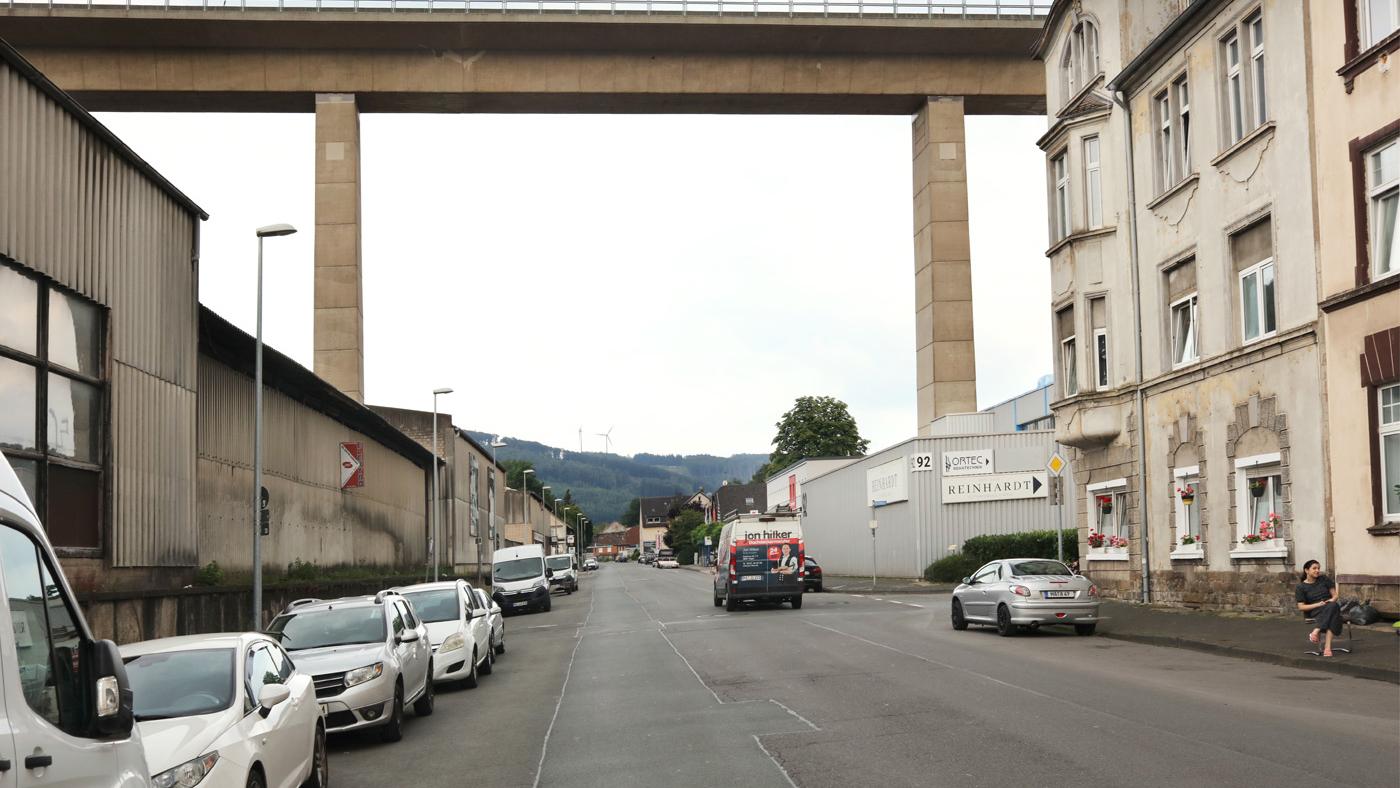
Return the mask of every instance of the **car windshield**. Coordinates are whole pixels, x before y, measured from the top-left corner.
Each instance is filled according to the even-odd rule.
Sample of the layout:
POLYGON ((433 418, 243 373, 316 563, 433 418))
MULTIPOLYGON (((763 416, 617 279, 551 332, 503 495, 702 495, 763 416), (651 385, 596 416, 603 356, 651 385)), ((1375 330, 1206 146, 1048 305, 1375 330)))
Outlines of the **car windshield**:
POLYGON ((415 611, 421 619, 427 622, 451 621, 460 619, 460 606, 458 602, 458 595, 455 588, 405 593, 404 597, 411 602, 415 611))
POLYGON ((546 559, 546 564, 548 568, 558 571, 561 570, 566 570, 571 568, 571 556, 552 556, 546 559))
POLYGON ((380 604, 353 607, 331 608, 284 614, 273 621, 267 631, 281 642, 285 648, 292 651, 333 646, 384 642, 386 638, 384 614, 380 604))
POLYGON ((509 582, 530 579, 543 575, 541 558, 532 557, 505 561, 495 564, 493 571, 493 576, 496 580, 509 582))
POLYGON ((228 708, 233 701, 235 693, 235 649, 219 648, 146 654, 126 660, 125 668, 132 691, 134 716, 137 721, 155 720, 209 714, 228 708))
POLYGON ((1013 562, 1012 567, 1012 576, 1054 575, 1073 575, 1066 565, 1057 561, 1047 560, 1013 562))

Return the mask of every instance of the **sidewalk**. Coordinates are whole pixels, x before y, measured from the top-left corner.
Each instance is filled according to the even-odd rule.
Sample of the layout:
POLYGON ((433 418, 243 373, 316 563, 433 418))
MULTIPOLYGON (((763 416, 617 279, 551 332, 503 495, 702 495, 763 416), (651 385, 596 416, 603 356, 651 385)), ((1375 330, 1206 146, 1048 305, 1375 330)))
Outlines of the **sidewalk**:
POLYGON ((823 590, 844 593, 904 593, 921 594, 950 593, 956 585, 949 583, 931 583, 921 579, 889 577, 879 577, 873 588, 871 576, 843 576, 827 574, 823 578, 823 590))
POLYGON ((1334 640, 1334 646, 1352 647, 1352 654, 1337 653, 1333 658, 1313 657, 1302 652, 1315 648, 1306 638, 1310 628, 1298 617, 1266 614, 1218 613, 1108 601, 1103 601, 1101 611, 1104 620, 1098 628, 1098 634, 1105 637, 1154 645, 1178 647, 1286 666, 1325 671, 1400 684, 1400 639, 1388 622, 1353 628, 1354 642, 1347 643, 1345 630, 1341 639, 1334 640))

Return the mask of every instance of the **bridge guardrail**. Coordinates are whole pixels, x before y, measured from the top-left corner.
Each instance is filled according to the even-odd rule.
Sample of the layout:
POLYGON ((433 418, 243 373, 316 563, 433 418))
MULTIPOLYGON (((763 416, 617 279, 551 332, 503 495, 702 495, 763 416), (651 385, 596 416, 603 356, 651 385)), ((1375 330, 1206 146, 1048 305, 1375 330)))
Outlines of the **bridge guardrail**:
POLYGON ((958 18, 1030 20, 1047 15, 1054 0, 961 0, 954 2, 927 0, 827 0, 820 2, 791 0, 4 0, 4 7, 13 8, 226 11, 271 11, 456 13, 615 15, 716 16, 747 16, 911 18, 945 19, 958 18))

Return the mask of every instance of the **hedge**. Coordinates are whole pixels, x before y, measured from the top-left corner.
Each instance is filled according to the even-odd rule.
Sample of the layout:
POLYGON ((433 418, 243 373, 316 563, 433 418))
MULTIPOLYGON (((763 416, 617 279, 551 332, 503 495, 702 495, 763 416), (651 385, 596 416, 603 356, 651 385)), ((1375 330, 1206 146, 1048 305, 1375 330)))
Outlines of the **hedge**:
MULTIPOLYGON (((970 538, 964 544, 961 551, 934 562, 925 570, 925 579, 931 582, 958 582, 986 563, 995 560, 1010 558, 1057 558, 1056 533, 1053 529, 1009 534, 987 535, 970 538)), ((1063 533, 1064 562, 1069 563, 1078 560, 1078 535, 1074 529, 1066 529, 1063 533)))

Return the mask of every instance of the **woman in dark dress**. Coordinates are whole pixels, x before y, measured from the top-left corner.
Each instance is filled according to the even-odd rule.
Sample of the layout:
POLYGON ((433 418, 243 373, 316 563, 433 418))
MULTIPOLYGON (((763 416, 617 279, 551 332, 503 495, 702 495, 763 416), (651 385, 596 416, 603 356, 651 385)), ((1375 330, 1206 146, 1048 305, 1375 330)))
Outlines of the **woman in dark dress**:
POLYGON ((1341 634, 1343 623, 1338 602, 1338 590, 1336 584, 1329 578, 1321 574, 1319 561, 1309 560, 1304 565, 1302 581, 1297 585, 1295 595, 1298 609, 1314 619, 1316 627, 1309 635, 1309 641, 1318 644, 1320 634, 1325 633, 1325 641, 1322 656, 1333 657, 1332 644, 1334 636, 1341 634))

